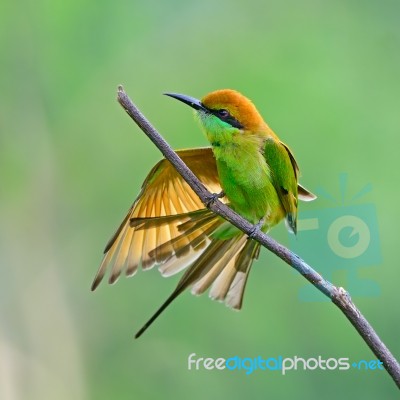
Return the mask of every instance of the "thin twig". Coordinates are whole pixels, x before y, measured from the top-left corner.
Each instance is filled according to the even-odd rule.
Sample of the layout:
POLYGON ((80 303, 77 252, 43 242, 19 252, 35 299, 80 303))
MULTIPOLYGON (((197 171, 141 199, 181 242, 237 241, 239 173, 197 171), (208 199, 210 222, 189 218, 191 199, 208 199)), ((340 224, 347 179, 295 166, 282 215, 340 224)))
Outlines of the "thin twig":
POLYGON ((259 230, 254 231, 254 226, 220 201, 211 201, 212 195, 185 164, 132 102, 125 92, 122 86, 119 86, 117 99, 120 104, 134 121, 171 163, 199 197, 205 206, 234 225, 248 235, 252 233, 252 238, 278 256, 297 271, 320 291, 332 300, 332 301, 345 315, 389 373, 396 385, 400 388, 400 366, 398 362, 376 333, 370 324, 353 303, 349 295, 343 288, 335 286, 325 279, 297 255, 259 230))

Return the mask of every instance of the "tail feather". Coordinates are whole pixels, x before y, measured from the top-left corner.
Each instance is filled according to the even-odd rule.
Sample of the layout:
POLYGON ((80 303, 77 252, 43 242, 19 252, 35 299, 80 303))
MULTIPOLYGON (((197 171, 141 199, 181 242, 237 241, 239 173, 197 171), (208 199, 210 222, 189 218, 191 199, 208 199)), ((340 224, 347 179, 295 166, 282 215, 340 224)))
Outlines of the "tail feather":
POLYGON ((183 258, 195 260, 200 257, 203 252, 207 249, 211 242, 209 236, 217 229, 220 224, 220 221, 214 221, 214 223, 207 228, 202 234, 198 236, 190 243, 186 246, 179 249, 176 253, 171 255, 159 268, 162 275, 166 277, 173 275, 190 265, 190 263, 186 263, 186 265, 183 265, 183 258))
POLYGON ((201 294, 211 286, 210 297, 221 300, 225 300, 226 304, 232 308, 237 309, 241 309, 246 283, 253 260, 258 257, 260 245, 253 240, 248 240, 244 234, 241 233, 231 238, 223 240, 215 238, 209 242, 206 248, 194 262, 186 271, 178 283, 174 291, 161 306, 138 332, 134 337, 138 339, 147 329, 168 306, 177 297, 188 287, 192 286, 192 293, 197 294, 201 294))
MULTIPOLYGON (((227 248, 225 252, 221 254, 216 254, 217 258, 215 263, 205 275, 195 283, 191 290, 193 294, 199 295, 205 292, 211 285, 215 280, 219 278, 230 265, 234 263, 237 254, 243 246, 243 241, 247 241, 245 235, 241 235, 224 241, 227 245, 227 248)), ((210 246, 210 251, 214 250, 210 246)))
POLYGON ((241 309, 242 301, 244 295, 245 283, 246 283, 243 278, 247 279, 253 260, 258 256, 259 244, 253 240, 249 240, 245 237, 244 244, 242 240, 240 250, 224 269, 215 281, 212 286, 209 294, 211 298, 216 300, 225 301, 228 306, 235 309, 241 309))
POLYGON ((225 302, 226 305, 234 309, 240 310, 242 307, 245 289, 253 261, 258 257, 260 249, 260 244, 253 240, 249 240, 244 248, 242 252, 239 256, 235 264, 235 268, 237 271, 226 295, 225 302))
POLYGON ((220 262, 229 251, 229 249, 233 242, 237 240, 236 238, 228 240, 212 240, 210 244, 198 259, 187 270, 178 283, 177 287, 185 289, 197 282, 201 284, 203 279, 207 282, 209 279, 217 273, 219 268, 223 268, 223 264, 220 262))

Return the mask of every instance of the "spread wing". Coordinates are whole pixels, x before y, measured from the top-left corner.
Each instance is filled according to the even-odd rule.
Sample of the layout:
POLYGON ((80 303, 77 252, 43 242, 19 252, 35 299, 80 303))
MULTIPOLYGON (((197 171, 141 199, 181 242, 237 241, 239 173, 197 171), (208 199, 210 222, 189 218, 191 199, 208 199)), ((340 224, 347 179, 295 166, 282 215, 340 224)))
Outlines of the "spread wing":
MULTIPOLYGON (((183 214, 205 208, 203 204, 199 198, 168 160, 162 159, 151 170, 143 183, 139 194, 124 220, 106 246, 105 253, 109 250, 119 235, 123 228, 130 219, 139 218, 156 217, 183 214)), ((176 152, 179 156, 211 193, 218 193, 222 191, 218 176, 215 158, 210 147, 177 150, 176 152)))
MULTIPOLYGON (((111 268, 110 284, 115 282, 125 267, 127 275, 134 275, 140 263, 144 269, 151 268, 157 261, 152 251, 165 243, 170 242, 179 237, 180 243, 184 240, 192 240, 192 236, 182 237, 182 232, 177 228, 183 223, 198 218, 195 212, 204 208, 203 203, 179 174, 169 161, 163 159, 155 165, 146 178, 139 194, 119 227, 106 246, 103 260, 92 286, 92 291, 96 288, 102 279, 108 267, 111 268), (177 216, 165 223, 156 223, 146 228, 135 228, 130 221, 144 218, 170 216, 177 216)), ((222 191, 218 177, 216 164, 211 147, 182 150, 176 152, 211 193, 218 193, 222 191)))

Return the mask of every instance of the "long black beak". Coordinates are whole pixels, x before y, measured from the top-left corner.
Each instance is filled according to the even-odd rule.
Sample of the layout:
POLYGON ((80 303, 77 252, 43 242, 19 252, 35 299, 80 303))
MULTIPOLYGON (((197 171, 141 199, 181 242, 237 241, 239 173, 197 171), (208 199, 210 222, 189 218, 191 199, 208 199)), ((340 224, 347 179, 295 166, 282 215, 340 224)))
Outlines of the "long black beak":
POLYGON ((168 96, 176 99, 188 105, 196 110, 205 112, 209 113, 210 112, 201 102, 201 101, 195 98, 186 95, 173 93, 163 93, 168 96))

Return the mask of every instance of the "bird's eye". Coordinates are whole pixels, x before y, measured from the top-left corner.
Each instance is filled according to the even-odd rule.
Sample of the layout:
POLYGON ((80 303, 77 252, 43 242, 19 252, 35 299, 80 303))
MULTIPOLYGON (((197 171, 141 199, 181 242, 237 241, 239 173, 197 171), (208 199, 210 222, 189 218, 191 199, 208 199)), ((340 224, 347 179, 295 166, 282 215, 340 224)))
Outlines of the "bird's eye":
POLYGON ((228 113, 230 112, 225 109, 221 109, 219 110, 218 111, 218 116, 222 118, 227 118, 230 114, 228 113))

